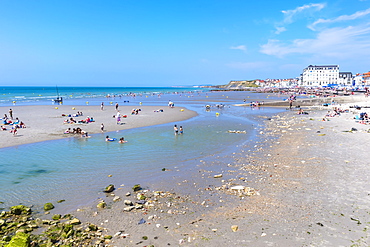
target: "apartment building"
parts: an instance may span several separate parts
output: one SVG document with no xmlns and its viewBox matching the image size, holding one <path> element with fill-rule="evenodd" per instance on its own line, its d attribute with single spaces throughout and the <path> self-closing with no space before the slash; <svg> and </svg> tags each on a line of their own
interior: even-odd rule
<svg viewBox="0 0 370 247">
<path fill-rule="evenodd" d="M 309 65 L 308 67 L 303 70 L 303 73 L 301 77 L 301 86 L 326 86 L 340 83 L 339 78 L 339 65 L 325 65 L 321 66 L 313 65 Z"/>
</svg>

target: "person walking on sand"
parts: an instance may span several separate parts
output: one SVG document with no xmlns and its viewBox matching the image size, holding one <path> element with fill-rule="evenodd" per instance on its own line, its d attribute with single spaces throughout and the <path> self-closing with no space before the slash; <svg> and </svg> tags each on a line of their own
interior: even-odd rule
<svg viewBox="0 0 370 247">
<path fill-rule="evenodd" d="M 103 133 L 104 131 L 104 125 L 105 124 L 101 123 L 101 127 L 100 128 Z"/>
<path fill-rule="evenodd" d="M 120 104 L 116 103 L 115 106 L 116 111 L 118 111 L 119 105 Z"/>
<path fill-rule="evenodd" d="M 15 126 L 13 130 L 13 136 L 16 136 L 17 134 L 17 126 Z"/>
<path fill-rule="evenodd" d="M 121 124 L 121 115 L 119 111 L 118 112 L 116 117 L 117 123 L 117 124 Z"/>
<path fill-rule="evenodd" d="M 13 119 L 13 112 L 11 108 L 9 111 L 10 120 L 11 119 Z"/>
<path fill-rule="evenodd" d="M 177 125 L 174 125 L 174 134 L 177 135 L 178 133 L 178 129 Z"/>
<path fill-rule="evenodd" d="M 104 102 L 102 102 L 101 105 L 101 109 L 103 112 L 104 108 Z"/>
</svg>

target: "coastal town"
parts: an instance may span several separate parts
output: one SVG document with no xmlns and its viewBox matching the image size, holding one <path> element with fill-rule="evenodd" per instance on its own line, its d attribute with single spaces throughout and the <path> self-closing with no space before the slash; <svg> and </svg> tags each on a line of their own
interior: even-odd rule
<svg viewBox="0 0 370 247">
<path fill-rule="evenodd" d="M 304 68 L 301 75 L 295 78 L 277 79 L 273 79 L 269 78 L 264 80 L 260 79 L 250 80 L 231 80 L 226 87 L 230 89 L 242 89 L 246 87 L 269 87 L 280 88 L 303 87 L 331 87 L 341 89 L 345 88 L 350 89 L 365 90 L 365 87 L 370 86 L 370 71 L 366 72 L 353 74 L 352 72 L 341 72 L 339 65 L 310 65 Z"/>
</svg>

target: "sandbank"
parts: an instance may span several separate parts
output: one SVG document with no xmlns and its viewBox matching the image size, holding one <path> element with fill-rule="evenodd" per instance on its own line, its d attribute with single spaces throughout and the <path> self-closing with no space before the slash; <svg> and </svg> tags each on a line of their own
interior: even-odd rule
<svg viewBox="0 0 370 247">
<path fill-rule="evenodd" d="M 10 133 L 11 126 L 5 125 L 7 131 L 0 131 L 0 148 L 32 143 L 50 140 L 54 140 L 79 135 L 68 134 L 64 134 L 64 131 L 69 128 L 73 129 L 79 127 L 90 134 L 101 133 L 100 127 L 103 122 L 104 126 L 104 132 L 108 132 L 127 129 L 156 125 L 185 120 L 197 115 L 196 112 L 184 108 L 176 107 L 172 108 L 165 106 L 119 106 L 120 115 L 127 115 L 127 118 L 121 118 L 121 124 L 117 124 L 115 116 L 117 112 L 114 105 L 105 106 L 103 111 L 99 106 L 74 106 L 66 105 L 52 106 L 40 105 L 38 106 L 22 106 L 0 107 L 1 118 L 6 114 L 9 116 L 8 109 L 13 109 L 13 118 L 17 118 L 25 123 L 26 127 L 19 129 L 16 136 Z M 76 114 L 78 112 L 82 112 L 84 116 L 72 117 L 77 120 L 82 120 L 90 117 L 94 117 L 94 122 L 83 124 L 67 124 L 63 121 L 69 119 L 68 115 Z M 138 115 L 130 115 L 133 108 L 141 109 Z M 163 108 L 163 112 L 156 111 Z"/>
</svg>

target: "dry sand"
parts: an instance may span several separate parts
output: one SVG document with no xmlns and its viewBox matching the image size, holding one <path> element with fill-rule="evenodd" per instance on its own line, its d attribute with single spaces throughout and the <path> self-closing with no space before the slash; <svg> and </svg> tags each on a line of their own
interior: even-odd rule
<svg viewBox="0 0 370 247">
<path fill-rule="evenodd" d="M 170 193 L 148 199 L 154 206 L 125 212 L 124 199 L 136 201 L 136 193 L 126 196 L 129 189 L 113 192 L 121 197 L 121 201 L 113 202 L 113 194 L 104 199 L 110 205 L 108 209 L 81 209 L 74 213 L 79 217 L 104 227 L 103 234 L 114 235 L 113 239 L 106 241 L 107 246 L 221 246 L 229 245 L 236 246 L 369 246 L 370 206 L 369 166 L 370 155 L 368 151 L 369 125 L 363 125 L 353 120 L 354 116 L 365 109 L 357 110 L 349 107 L 349 113 L 344 113 L 327 121 L 321 121 L 329 107 L 313 107 L 305 109 L 309 115 L 297 115 L 295 111 L 289 111 L 266 121 L 266 127 L 260 131 L 261 140 L 253 146 L 249 146 L 229 158 L 229 163 L 225 163 L 221 178 L 214 177 L 219 171 L 212 170 L 220 165 L 217 161 L 199 164 L 199 170 L 180 176 L 181 171 L 172 171 L 174 180 L 168 181 L 167 188 Z M 254 188 L 258 193 L 250 196 L 232 193 L 229 188 L 234 185 L 241 185 Z M 150 189 L 163 191 L 166 187 Z M 348 131 L 355 127 L 358 131 Z M 190 194 L 183 193 L 193 190 Z M 152 192 L 139 192 L 145 194 Z"/>
<path fill-rule="evenodd" d="M 119 106 L 120 115 L 127 115 L 127 118 L 122 118 L 121 125 L 117 124 L 116 119 L 112 117 L 117 114 L 114 106 L 105 106 L 103 112 L 99 106 L 69 106 L 65 105 L 55 106 L 43 106 L 22 106 L 0 107 L 1 118 L 5 114 L 9 116 L 8 112 L 10 108 L 13 110 L 13 118 L 18 118 L 25 123 L 26 128 L 18 129 L 18 134 L 14 137 L 9 131 L 12 126 L 4 126 L 9 130 L 5 131 L 0 131 L 0 148 L 49 140 L 54 140 L 72 136 L 63 133 L 67 128 L 71 129 L 79 127 L 90 134 L 101 133 L 100 127 L 102 122 L 105 127 L 105 132 L 141 127 L 166 123 L 185 120 L 197 115 L 197 113 L 184 108 L 174 107 L 174 108 L 154 106 Z M 69 118 L 61 115 L 75 114 L 82 111 L 83 116 L 73 118 L 79 120 L 85 119 L 89 116 L 94 118 L 95 122 L 84 124 L 65 124 L 63 121 Z M 131 109 L 136 108 L 142 109 L 138 115 L 131 115 Z M 159 109 L 163 109 L 163 112 L 154 112 Z"/>
</svg>

